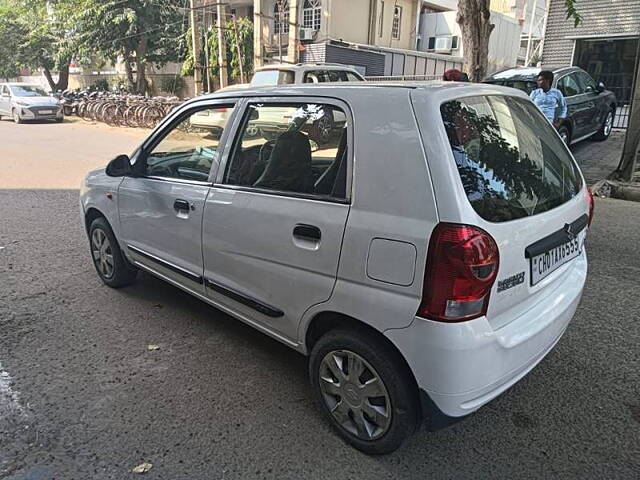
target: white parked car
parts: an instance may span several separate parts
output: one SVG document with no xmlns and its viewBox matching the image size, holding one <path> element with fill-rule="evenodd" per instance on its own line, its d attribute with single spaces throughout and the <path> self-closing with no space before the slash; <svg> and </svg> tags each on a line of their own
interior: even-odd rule
<svg viewBox="0 0 640 480">
<path fill-rule="evenodd" d="M 272 64 L 257 68 L 250 82 L 252 86 L 270 86 L 294 84 L 311 83 L 344 82 L 358 82 L 365 81 L 364 77 L 356 70 L 345 65 L 328 63 L 301 63 L 293 65 L 287 64 Z"/>
<path fill-rule="evenodd" d="M 28 120 L 54 120 L 59 123 L 63 121 L 64 117 L 62 107 L 59 101 L 46 92 L 40 86 L 17 83 L 4 83 L 0 85 L 0 118 L 4 116 L 12 118 L 16 124 Z"/>
<path fill-rule="evenodd" d="M 588 270 L 584 242 L 593 213 L 593 201 L 578 167 L 555 130 L 522 92 L 488 85 L 444 83 L 426 86 L 369 84 L 261 88 L 219 93 L 191 100 L 172 113 L 131 156 L 119 155 L 104 169 L 89 173 L 82 187 L 80 201 L 95 268 L 105 285 L 121 288 L 135 280 L 138 269 L 149 272 L 309 356 L 309 374 L 315 398 L 338 433 L 358 449 L 373 454 L 392 452 L 424 419 L 436 428 L 475 411 L 517 382 L 538 364 L 561 338 L 579 304 Z M 304 127 L 320 116 L 338 112 L 347 119 L 326 143 L 314 146 Z M 219 139 L 195 128 L 180 128 L 201 111 L 228 111 L 227 122 Z M 272 139 L 251 135 L 247 128 L 258 119 L 269 119 L 282 133 Z"/>
</svg>

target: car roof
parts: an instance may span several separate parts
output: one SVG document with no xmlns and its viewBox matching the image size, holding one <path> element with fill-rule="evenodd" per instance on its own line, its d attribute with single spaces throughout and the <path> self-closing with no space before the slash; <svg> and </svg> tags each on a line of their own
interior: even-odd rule
<svg viewBox="0 0 640 480">
<path fill-rule="evenodd" d="M 539 67 L 516 67 L 497 72 L 487 77 L 484 81 L 503 80 L 523 80 L 527 81 L 535 79 L 543 69 Z M 555 76 L 575 71 L 582 71 L 581 67 L 571 66 L 569 67 L 563 67 L 551 69 Z"/>
<path fill-rule="evenodd" d="M 284 70 L 293 71 L 311 69 L 319 69 L 319 68 L 327 70 L 339 70 L 356 71 L 351 67 L 341 64 L 321 63 L 307 63 L 303 64 L 271 64 L 262 66 L 255 69 L 256 72 L 260 71 L 271 70 Z"/>
<path fill-rule="evenodd" d="M 438 80 L 424 82 L 338 82 L 316 83 L 256 87 L 252 86 L 235 90 L 220 91 L 194 98 L 189 102 L 195 102 L 210 99 L 216 99 L 270 96 L 320 96 L 340 98 L 350 98 L 360 96 L 373 96 L 383 94 L 382 89 L 389 93 L 396 93 L 414 91 L 431 97 L 436 101 L 444 101 L 456 98 L 483 95 L 508 95 L 529 98 L 524 92 L 512 88 L 487 84 L 463 82 L 446 82 Z"/>
</svg>

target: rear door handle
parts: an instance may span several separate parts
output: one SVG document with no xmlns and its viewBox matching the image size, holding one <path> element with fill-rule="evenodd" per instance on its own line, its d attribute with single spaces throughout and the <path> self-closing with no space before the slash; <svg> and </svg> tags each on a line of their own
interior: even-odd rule
<svg viewBox="0 0 640 480">
<path fill-rule="evenodd" d="M 296 237 L 316 242 L 319 242 L 321 238 L 321 232 L 319 228 L 315 226 L 311 225 L 303 224 L 297 224 L 294 228 L 293 233 L 294 237 Z"/>
<path fill-rule="evenodd" d="M 176 199 L 174 202 L 173 206 L 176 211 L 187 211 L 187 212 L 192 208 L 189 202 L 185 200 L 180 199 Z"/>
</svg>

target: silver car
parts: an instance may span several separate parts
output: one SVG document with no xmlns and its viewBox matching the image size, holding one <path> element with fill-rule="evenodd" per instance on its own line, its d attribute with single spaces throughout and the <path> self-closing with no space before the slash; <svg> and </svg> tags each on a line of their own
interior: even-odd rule
<svg viewBox="0 0 640 480">
<path fill-rule="evenodd" d="M 12 117 L 15 123 L 21 123 L 27 120 L 53 120 L 59 123 L 63 121 L 64 117 L 62 107 L 57 99 L 53 97 L 46 92 L 39 86 L 16 83 L 5 83 L 0 85 L 0 117 Z"/>
<path fill-rule="evenodd" d="M 503 392 L 532 370 L 560 340 L 578 306 L 586 279 L 587 261 L 584 244 L 593 212 L 593 201 L 578 167 L 559 135 L 523 92 L 496 86 L 448 82 L 430 85 L 391 85 L 357 82 L 350 84 L 301 85 L 222 92 L 188 101 L 164 120 L 131 156 L 119 155 L 103 169 L 89 173 L 81 188 L 80 205 L 93 263 L 104 284 L 120 288 L 134 281 L 138 270 L 150 273 L 309 356 L 309 373 L 315 398 L 338 433 L 356 448 L 373 455 L 395 450 L 424 417 L 434 429 L 473 412 Z M 321 144 L 313 146 L 311 124 L 327 115 L 339 114 L 346 120 Z M 202 110 L 216 116 L 222 110 L 229 114 L 220 136 L 194 126 L 190 119 Z M 270 123 L 275 139 L 251 131 L 253 122 Z"/>
</svg>

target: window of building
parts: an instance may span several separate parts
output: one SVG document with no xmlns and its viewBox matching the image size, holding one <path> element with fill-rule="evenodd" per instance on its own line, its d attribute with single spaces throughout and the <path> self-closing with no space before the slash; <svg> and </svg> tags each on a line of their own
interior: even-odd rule
<svg viewBox="0 0 640 480">
<path fill-rule="evenodd" d="M 321 0 L 305 0 L 303 10 L 303 28 L 314 29 L 312 30 L 316 31 L 320 30 L 322 14 Z"/>
<path fill-rule="evenodd" d="M 382 0 L 380 3 L 380 13 L 379 18 L 378 29 L 379 37 L 383 37 L 384 14 L 385 2 Z"/>
<path fill-rule="evenodd" d="M 430 50 L 434 50 L 435 48 L 436 41 L 436 37 L 429 37 L 428 40 L 428 44 L 427 49 Z"/>
<path fill-rule="evenodd" d="M 274 7 L 274 34 L 289 34 L 289 4 L 288 0 L 276 0 Z"/>
<path fill-rule="evenodd" d="M 394 11 L 392 27 L 392 39 L 400 39 L 400 30 L 402 14 L 402 7 L 398 6 L 394 6 Z"/>
<path fill-rule="evenodd" d="M 458 47 L 458 36 L 452 36 L 451 48 L 453 49 L 457 49 Z"/>
</svg>

